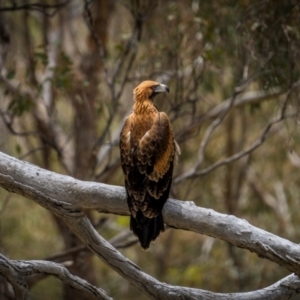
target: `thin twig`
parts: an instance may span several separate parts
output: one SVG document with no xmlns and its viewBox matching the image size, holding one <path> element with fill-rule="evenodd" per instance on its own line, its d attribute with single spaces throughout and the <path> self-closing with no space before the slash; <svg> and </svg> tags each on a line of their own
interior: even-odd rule
<svg viewBox="0 0 300 300">
<path fill-rule="evenodd" d="M 0 12 L 8 12 L 22 10 L 32 11 L 36 11 L 40 12 L 48 17 L 53 17 L 59 10 L 61 8 L 67 5 L 72 0 L 65 0 L 67 1 L 57 4 L 51 4 L 53 5 L 48 4 L 34 3 L 22 5 L 20 6 L 14 5 L 10 7 L 0 7 Z M 50 10 L 53 9 L 53 12 L 49 13 L 48 14 L 47 10 Z"/>
<path fill-rule="evenodd" d="M 201 142 L 198 152 L 198 157 L 196 162 L 192 168 L 188 171 L 176 179 L 175 180 L 174 182 L 177 183 L 182 180 L 190 177 L 194 174 L 195 174 L 197 169 L 202 163 L 204 159 L 204 152 L 206 148 L 210 138 L 215 129 L 219 126 L 226 116 L 233 105 L 236 98 L 243 90 L 245 86 L 242 88 L 236 88 L 232 97 L 227 107 L 226 105 L 223 110 L 220 114 L 218 118 L 213 121 L 206 131 L 204 137 Z"/>
<path fill-rule="evenodd" d="M 286 98 L 283 104 L 281 111 L 280 116 L 276 118 L 268 124 L 262 133 L 260 138 L 256 141 L 247 149 L 239 152 L 229 157 L 222 159 L 208 167 L 204 169 L 197 171 L 197 167 L 199 166 L 199 161 L 202 162 L 203 158 L 203 154 L 201 151 L 201 146 L 205 147 L 206 144 L 211 133 L 209 132 L 213 129 L 209 129 L 214 126 L 209 127 L 204 138 L 204 142 L 202 141 L 200 148 L 200 158 L 198 154 L 198 160 L 194 167 L 193 167 L 188 171 L 174 179 L 174 184 L 177 184 L 182 181 L 187 179 L 191 179 L 200 176 L 206 175 L 217 168 L 224 165 L 228 164 L 245 156 L 249 154 L 259 147 L 259 146 L 263 144 L 266 138 L 268 133 L 273 125 L 282 121 L 287 118 L 296 117 L 296 114 L 289 115 L 287 116 L 285 115 L 290 95 L 292 91 L 299 83 L 299 80 L 295 84 L 291 85 L 290 89 L 286 93 Z M 219 117 L 216 121 L 217 125 L 218 124 L 220 117 Z M 228 107 L 230 107 L 230 103 Z"/>
</svg>

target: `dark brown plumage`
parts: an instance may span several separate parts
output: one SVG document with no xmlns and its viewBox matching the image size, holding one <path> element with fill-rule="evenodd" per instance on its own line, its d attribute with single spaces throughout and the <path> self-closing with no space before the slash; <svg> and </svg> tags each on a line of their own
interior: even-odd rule
<svg viewBox="0 0 300 300">
<path fill-rule="evenodd" d="M 172 180 L 173 168 L 174 162 L 180 150 L 174 139 L 173 133 L 170 122 L 167 116 L 164 112 L 159 112 L 153 103 L 154 97 L 159 93 L 170 92 L 167 86 L 154 81 L 144 81 L 134 89 L 134 101 L 133 112 L 126 118 L 125 123 L 120 136 L 120 147 L 121 163 L 125 179 L 125 186 L 127 194 L 127 201 L 129 209 L 131 213 L 130 228 L 139 239 L 141 246 L 145 249 L 149 248 L 150 242 L 155 240 L 162 230 L 164 232 L 164 225 L 161 213 L 164 205 L 168 198 Z"/>
</svg>

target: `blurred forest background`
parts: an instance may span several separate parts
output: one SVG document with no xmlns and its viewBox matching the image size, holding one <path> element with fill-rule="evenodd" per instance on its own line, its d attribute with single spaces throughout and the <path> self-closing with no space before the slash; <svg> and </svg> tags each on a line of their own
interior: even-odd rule
<svg viewBox="0 0 300 300">
<path fill-rule="evenodd" d="M 198 205 L 245 219 L 254 225 L 297 243 L 300 241 L 300 175 L 299 95 L 300 75 L 300 2 L 293 0 L 280 1 L 274 0 L 165 1 L 137 0 L 43 0 L 0 0 L 0 150 L 11 155 L 53 171 L 80 179 L 119 185 L 124 185 L 119 160 L 119 133 L 126 115 L 130 113 L 132 105 L 132 89 L 144 80 L 149 79 L 167 84 L 171 90 L 167 98 L 159 96 L 154 100 L 159 109 L 169 114 L 182 154 L 175 170 L 171 198 L 193 201 Z M 191 232 L 167 229 L 145 253 L 128 230 L 129 218 L 87 211 L 88 215 L 99 232 L 144 271 L 164 282 L 219 292 L 240 292 L 258 289 L 270 285 L 288 274 L 286 270 L 247 251 L 239 249 L 225 242 Z M 11 259 L 47 259 L 63 263 L 75 274 L 102 288 L 115 299 L 145 299 L 143 295 L 102 262 L 92 256 L 60 220 L 28 199 L 0 189 L 0 251 Z M 62 285 L 58 278 L 39 276 L 29 281 L 32 299 L 90 299 Z M 0 276 L 0 291 L 5 294 L 3 280 Z"/>
</svg>

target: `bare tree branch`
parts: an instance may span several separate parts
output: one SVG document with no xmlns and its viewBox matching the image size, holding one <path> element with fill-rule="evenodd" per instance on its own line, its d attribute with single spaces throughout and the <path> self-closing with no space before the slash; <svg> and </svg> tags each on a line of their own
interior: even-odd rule
<svg viewBox="0 0 300 300">
<path fill-rule="evenodd" d="M 55 254 L 45 258 L 44 260 L 62 264 L 63 266 L 68 267 L 74 263 L 74 254 L 85 252 L 85 256 L 95 254 L 85 245 L 80 245 Z M 108 241 L 112 246 L 118 249 L 122 249 L 127 248 L 138 242 L 138 240 L 132 233 L 129 229 L 125 229 Z M 43 273 L 45 274 L 40 274 L 32 276 L 26 280 L 29 287 L 30 288 L 46 277 L 53 274 L 49 274 Z"/>
<path fill-rule="evenodd" d="M 25 278 L 33 274 L 47 274 L 56 276 L 64 282 L 76 289 L 86 291 L 96 299 L 112 299 L 101 289 L 93 286 L 84 280 L 76 276 L 71 275 L 67 269 L 62 265 L 46 261 L 38 261 L 34 260 L 30 261 L 10 260 L 1 254 L 0 255 L 0 273 L 8 279 L 14 288 L 16 299 L 30 299 L 26 283 Z M 268 287 L 260 290 L 244 293 L 235 293 L 229 294 L 213 293 L 208 291 L 189 288 L 184 288 L 161 283 L 158 284 L 157 289 L 164 291 L 159 293 L 154 294 L 149 298 L 156 299 L 156 295 L 159 295 L 160 299 L 184 299 L 182 298 L 195 299 L 231 299 L 259 300 L 266 299 L 273 300 L 280 299 L 287 299 L 299 293 L 300 281 L 298 277 L 292 274 L 288 276 Z"/>
<path fill-rule="evenodd" d="M 58 154 L 66 171 L 70 174 L 72 167 L 71 159 L 73 154 L 72 150 L 66 142 L 67 138 L 63 131 L 57 123 L 52 121 L 49 111 L 49 106 L 51 105 L 52 97 L 50 90 L 52 75 L 53 77 L 53 67 L 55 64 L 54 58 L 56 54 L 52 53 L 51 58 L 45 72 L 42 84 L 43 88 L 43 94 L 44 98 L 41 98 L 38 92 L 32 89 L 28 86 L 23 86 L 16 80 L 10 80 L 0 74 L 0 83 L 3 83 L 5 87 L 11 93 L 25 98 L 28 97 L 35 103 L 34 112 L 35 117 L 40 126 L 43 130 L 19 132 L 15 130 L 13 125 L 14 116 L 10 116 L 7 119 L 8 112 L 0 111 L 0 115 L 8 129 L 15 135 L 27 137 L 28 136 L 33 136 L 40 137 L 46 144 L 51 146 Z M 52 44 L 51 50 L 55 51 Z M 51 42 L 55 44 L 55 39 Z"/>
<path fill-rule="evenodd" d="M 192 299 L 199 299 L 200 295 L 206 299 L 216 295 L 209 292 L 193 289 L 175 287 L 161 283 L 143 272 L 138 267 L 123 256 L 97 233 L 88 219 L 81 210 L 85 208 L 95 209 L 99 211 L 125 215 L 129 214 L 126 202 L 124 188 L 91 182 L 85 182 L 44 170 L 33 165 L 16 159 L 0 152 L 0 186 L 6 189 L 20 194 L 31 199 L 52 212 L 66 222 L 72 231 L 78 235 L 85 245 L 107 264 L 132 284 L 151 298 L 168 299 L 177 299 L 188 295 Z M 163 211 L 164 219 L 169 226 L 192 231 L 222 239 L 232 244 L 256 253 L 262 258 L 266 258 L 300 275 L 300 246 L 287 240 L 250 225 L 247 221 L 228 215 L 221 214 L 209 209 L 200 208 L 189 202 L 184 202 L 169 199 Z M 239 299 L 233 293 L 223 299 Z M 252 293 L 251 299 L 267 299 Z M 275 297 L 269 299 L 285 299 L 273 296 Z M 288 289 L 291 294 L 294 290 Z"/>
<path fill-rule="evenodd" d="M 272 90 L 268 91 L 248 91 L 238 96 L 234 104 L 234 107 L 239 107 L 246 104 L 253 104 L 261 102 L 267 100 L 275 99 L 277 97 L 284 94 L 284 92 L 279 88 L 273 88 Z M 205 115 L 206 119 L 211 119 L 216 117 L 227 107 L 228 107 L 230 103 L 230 99 L 227 99 L 223 101 L 218 105 L 217 105 L 208 111 Z"/>
<path fill-rule="evenodd" d="M 287 95 L 292 91 L 300 86 L 300 79 L 294 83 L 288 91 L 278 87 L 268 91 L 262 91 L 264 90 L 256 91 L 248 91 L 244 93 L 238 94 L 233 104 L 233 107 L 239 107 L 244 105 L 251 104 L 259 103 L 263 101 L 273 100 L 278 98 L 278 97 Z M 190 134 L 203 123 L 208 120 L 218 118 L 221 113 L 231 104 L 232 97 L 225 100 L 220 103 L 220 104 L 215 106 L 209 110 L 204 114 L 197 119 L 191 126 L 185 128 L 176 134 L 176 139 L 179 140 L 183 139 L 185 136 Z"/>
<path fill-rule="evenodd" d="M 261 145 L 262 145 L 266 138 L 267 134 L 271 128 L 273 124 L 277 123 L 282 120 L 280 119 L 276 119 L 269 123 L 267 127 L 264 130 L 260 138 L 253 143 L 248 148 L 248 149 L 243 150 L 231 156 L 224 159 L 222 159 L 211 165 L 210 166 L 198 171 L 197 170 L 193 168 L 181 175 L 176 178 L 175 177 L 174 183 L 178 184 L 180 182 L 184 180 L 194 178 L 196 177 L 205 175 L 219 167 L 227 164 L 237 160 L 244 156 L 249 154 L 259 147 Z"/>
<path fill-rule="evenodd" d="M 10 7 L 0 7 L 0 12 L 8 12 L 20 10 L 36 11 L 40 12 L 45 15 L 49 17 L 53 17 L 59 10 L 61 8 L 67 5 L 71 0 L 67 0 L 61 3 L 55 4 L 49 5 L 51 4 L 34 3 L 17 6 L 18 5 L 14 5 Z M 52 10 L 52 12 L 48 12 L 48 10 Z"/>
<path fill-rule="evenodd" d="M 237 153 L 224 159 L 219 160 L 210 166 L 205 168 L 201 170 L 197 170 L 197 167 L 202 163 L 203 157 L 203 152 L 213 129 L 216 123 L 217 125 L 221 117 L 220 117 L 213 122 L 206 132 L 205 136 L 201 143 L 198 156 L 198 160 L 196 161 L 195 166 L 183 174 L 174 179 L 174 183 L 178 183 L 186 179 L 189 179 L 205 175 L 219 167 L 227 164 L 239 159 L 244 156 L 249 154 L 255 150 L 264 143 L 270 130 L 274 124 L 278 123 L 284 120 L 285 118 L 294 116 L 295 115 L 290 116 L 286 116 L 285 114 L 290 94 L 293 88 L 293 86 L 286 94 L 286 98 L 284 102 L 279 116 L 273 120 L 269 122 L 263 131 L 259 139 L 252 143 L 248 148 Z M 229 103 L 225 112 L 233 105 Z"/>
<path fill-rule="evenodd" d="M 242 91 L 242 89 L 236 89 L 230 100 L 230 101 L 226 107 L 225 105 L 223 110 L 220 114 L 210 125 L 206 131 L 202 140 L 199 147 L 197 158 L 197 160 L 191 170 L 186 173 L 189 173 L 194 174 L 202 163 L 204 159 L 204 154 L 205 150 L 214 131 L 222 122 L 234 104 L 236 98 Z M 183 178 L 187 178 L 185 177 L 183 176 Z"/>
<path fill-rule="evenodd" d="M 26 282 L 24 277 L 20 276 L 19 272 L 11 265 L 7 259 L 0 254 L 0 274 L 1 274 L 9 281 L 13 288 L 15 293 L 15 299 L 22 299 L 26 300 L 30 299 L 29 294 L 29 293 Z"/>
<path fill-rule="evenodd" d="M 0 273 L 8 279 L 14 288 L 16 295 L 16 299 L 29 299 L 29 295 L 26 282 L 26 277 L 33 274 L 47 274 L 54 275 L 65 283 L 71 286 L 76 289 L 84 291 L 95 297 L 92 298 L 107 300 L 112 299 L 101 289 L 95 287 L 84 280 L 76 276 L 74 276 L 62 265 L 53 262 L 33 260 L 31 261 L 9 260 L 4 255 L 0 254 Z"/>
<path fill-rule="evenodd" d="M 97 291 L 92 260 L 100 258 L 125 286 L 130 284 L 152 299 L 287 299 L 300 293 L 300 244 L 292 243 L 294 195 L 286 184 L 294 182 L 297 169 L 283 161 L 286 147 L 297 151 L 298 142 L 295 121 L 287 118 L 296 113 L 294 108 L 287 109 L 287 99 L 298 105 L 297 91 L 300 87 L 297 44 L 299 40 L 296 21 L 299 14 L 299 5 L 268 6 L 260 3 L 248 10 L 251 5 L 226 5 L 213 11 L 219 19 L 216 23 L 209 4 L 201 5 L 196 1 L 186 7 L 183 1 L 174 6 L 167 2 L 155 0 L 114 1 L 76 0 L 0 0 L 0 13 L 6 19 L 13 41 L 8 58 L 0 69 L 0 91 L 3 95 L 0 117 L 8 129 L 0 139 L 1 146 L 24 156 L 43 150 L 41 154 L 33 155 L 29 161 L 42 160 L 44 169 L 0 153 L 0 186 L 12 192 L 4 194 L 0 212 L 0 219 L 9 213 L 10 202 L 16 200 L 12 193 L 23 195 L 46 209 L 56 220 L 67 249 L 42 261 L 19 261 L 7 259 L 0 254 L 0 296 L 3 290 L 12 300 L 13 288 L 17 298 L 30 299 L 29 288 L 42 278 L 53 275 L 60 277 L 67 292 L 72 285 L 76 288 L 75 299 L 82 300 L 81 290 Z M 129 228 L 121 228 L 119 218 L 99 217 L 108 220 L 100 230 L 93 211 L 129 216 L 124 188 L 98 182 L 119 182 L 118 125 L 132 96 L 128 86 L 138 81 L 151 78 L 169 83 L 173 92 L 164 103 L 157 101 L 163 111 L 167 109 L 179 142 L 185 141 L 181 164 L 182 170 L 174 180 L 173 198 L 187 199 L 189 194 L 203 203 L 218 202 L 218 206 L 225 204 L 230 215 L 199 207 L 192 202 L 169 199 L 164 207 L 163 214 L 168 230 L 147 254 L 137 247 L 133 262 L 116 250 L 137 242 Z M 176 280 L 178 270 L 169 278 L 174 262 L 171 254 L 183 249 L 185 245 L 172 252 L 178 241 L 177 228 L 192 232 L 187 235 L 198 236 L 200 262 L 207 252 L 212 259 L 216 252 L 210 252 L 216 239 L 229 251 L 221 254 L 229 258 L 230 283 L 240 292 L 257 283 L 257 274 L 261 275 L 257 286 L 260 290 L 244 293 L 223 294 L 171 285 L 157 280 Z M 247 201 L 249 195 L 255 200 L 260 196 L 277 213 L 279 222 L 275 227 L 265 219 L 274 234 L 258 228 L 235 216 Z M 268 178 L 267 186 L 261 189 L 261 195 L 253 195 L 245 183 L 250 166 L 262 172 L 260 178 Z M 268 282 L 272 276 L 263 276 L 273 262 L 294 273 L 273 284 Z M 254 260 L 266 265 L 255 270 L 255 275 L 247 271 L 249 251 L 258 255 Z M 226 94 L 234 82 L 240 79 L 242 83 L 229 99 L 217 99 L 209 104 L 211 97 Z M 203 176 L 221 167 L 220 182 L 202 180 Z M 252 160 L 252 155 L 256 156 L 256 149 L 273 159 L 278 164 Z M 185 257 L 175 264 L 187 263 L 184 276 L 200 268 Z M 112 240 L 105 240 L 99 233 L 106 230 L 120 232 Z M 97 182 L 86 182 L 44 170 L 53 170 L 76 177 Z M 278 111 L 283 103 L 281 118 L 273 119 L 273 111 Z M 154 259 L 150 269 L 161 277 L 149 276 L 149 259 Z M 225 283 L 223 275 L 209 286 Z M 3 59 L 7 51 L 7 35 L 2 42 L 4 48 Z M 297 155 L 290 154 L 290 158 L 297 167 Z M 274 186 L 276 171 L 282 175 Z M 59 36 L 51 40 L 51 32 L 57 31 Z M 267 148 L 273 142 L 284 147 Z M 75 275 L 88 281 L 79 283 Z M 19 11 L 21 22 L 13 16 Z M 133 263 L 140 261 L 143 271 Z M 199 277 L 199 284 L 209 279 Z M 124 296 L 132 294 L 131 290 L 124 291 Z M 191 152 L 197 155 L 191 162 Z M 277 130 L 286 126 L 287 132 Z M 249 90 L 243 88 L 251 82 Z M 73 32 L 65 30 L 74 26 Z M 210 269 L 207 264 L 200 269 Z M 185 234 L 180 240 L 188 240 Z M 255 222 L 261 221 L 262 213 Z M 223 133 L 212 141 L 219 132 Z"/>
</svg>

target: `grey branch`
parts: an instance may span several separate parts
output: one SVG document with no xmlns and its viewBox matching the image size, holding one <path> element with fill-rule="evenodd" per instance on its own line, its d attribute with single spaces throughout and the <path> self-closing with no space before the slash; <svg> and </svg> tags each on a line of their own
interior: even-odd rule
<svg viewBox="0 0 300 300">
<path fill-rule="evenodd" d="M 278 123 L 282 121 L 288 117 L 293 117 L 297 116 L 295 115 L 286 116 L 285 113 L 286 107 L 288 100 L 287 96 L 279 116 L 273 120 L 268 123 L 268 124 L 262 132 L 261 136 L 246 149 L 232 155 L 232 156 L 222 159 L 203 169 L 198 171 L 197 168 L 203 161 L 203 151 L 205 146 L 208 141 L 210 134 L 210 128 L 214 128 L 214 123 L 210 124 L 213 125 L 209 127 L 201 143 L 198 156 L 198 159 L 195 164 L 191 169 L 177 177 L 173 182 L 176 184 L 184 180 L 201 176 L 205 175 L 219 167 L 228 164 L 245 156 L 249 154 L 255 150 L 264 143 L 270 130 L 274 124 Z M 219 120 L 217 118 L 214 122 Z"/>
<path fill-rule="evenodd" d="M 283 90 L 278 87 L 273 88 L 272 90 L 266 91 L 263 90 L 259 91 L 249 91 L 238 94 L 233 104 L 233 108 L 240 107 L 249 104 L 261 103 L 261 102 L 278 99 L 278 97 L 285 97 L 293 90 L 294 90 L 300 86 L 300 80 L 297 80 L 290 88 L 289 90 Z M 231 98 L 220 101 L 222 102 L 210 109 L 191 125 L 183 129 L 175 135 L 178 142 L 184 137 L 192 132 L 205 122 L 209 120 L 218 118 L 222 112 L 228 108 L 231 105 L 232 97 Z"/>
<path fill-rule="evenodd" d="M 278 87 L 276 87 L 269 91 L 248 91 L 238 96 L 236 102 L 235 100 L 234 106 L 237 107 L 247 104 L 250 104 L 259 103 L 262 101 L 268 100 L 275 99 L 280 96 L 285 96 L 293 90 L 299 87 L 300 85 L 300 80 L 298 80 L 293 83 L 289 90 L 283 90 Z M 218 105 L 208 111 L 205 115 L 205 119 L 207 119 L 216 118 L 223 110 L 227 108 L 230 104 L 231 99 L 227 99 L 222 102 Z"/>
<path fill-rule="evenodd" d="M 295 275 L 291 275 L 269 287 L 264 289 L 247 293 L 227 294 L 217 294 L 202 290 L 173 286 L 160 282 L 142 271 L 135 264 L 125 257 L 99 235 L 81 209 L 93 209 L 103 212 L 125 215 L 130 215 L 126 203 L 124 188 L 92 182 L 86 182 L 45 170 L 26 162 L 17 159 L 0 152 L 0 186 L 8 190 L 19 194 L 33 200 L 65 221 L 72 231 L 81 239 L 83 243 L 108 265 L 142 292 L 152 299 L 270 299 L 288 299 L 300 291 L 300 279 Z M 228 242 L 232 244 L 256 253 L 262 258 L 266 258 L 282 266 L 295 274 L 300 275 L 300 246 L 287 240 L 251 225 L 246 221 L 230 215 L 221 214 L 212 210 L 198 207 L 193 203 L 169 199 L 163 211 L 164 219 L 169 226 L 208 235 Z"/>
<path fill-rule="evenodd" d="M 8 279 L 14 288 L 15 292 L 16 299 L 29 299 L 29 296 L 26 283 L 26 277 L 30 275 L 37 274 L 50 274 L 55 276 L 64 282 L 64 283 L 69 285 L 76 289 L 88 292 L 91 295 L 96 299 L 102 299 L 107 300 L 112 299 L 107 295 L 105 291 L 95 287 L 84 280 L 76 276 L 74 276 L 62 265 L 55 263 L 47 261 L 42 261 L 34 260 L 30 261 L 10 260 L 1 254 L 0 255 L 0 273 Z"/>
</svg>

